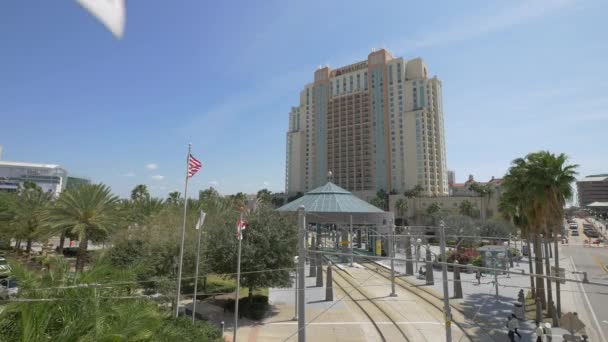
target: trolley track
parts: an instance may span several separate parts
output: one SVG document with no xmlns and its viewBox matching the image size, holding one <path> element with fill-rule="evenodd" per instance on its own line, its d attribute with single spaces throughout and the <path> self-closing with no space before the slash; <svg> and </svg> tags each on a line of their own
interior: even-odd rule
<svg viewBox="0 0 608 342">
<path fill-rule="evenodd" d="M 445 311 L 443 307 L 423 296 L 415 291 L 413 291 L 404 284 L 405 281 L 395 276 L 395 284 L 413 294 L 437 309 L 442 312 Z M 373 261 L 369 261 L 365 263 L 359 263 L 364 267 L 369 270 L 389 280 L 391 280 L 390 272 L 382 267 L 373 267 L 368 264 Z M 459 323 L 455 321 L 452 321 L 462 332 L 470 341 L 474 340 L 464 327 Z M 464 317 L 464 313 L 452 306 L 450 306 L 452 310 L 459 312 Z M 410 284 L 405 283 L 409 286 Z"/>
<path fill-rule="evenodd" d="M 357 284 L 350 280 L 350 275 L 336 267 L 335 267 L 333 283 L 335 284 L 356 304 L 370 321 L 383 341 L 394 341 L 393 337 L 396 335 L 401 335 L 405 341 L 411 341 L 401 327 L 396 322 L 381 306 L 361 290 L 362 284 Z M 383 317 L 394 324 L 391 325 L 380 325 L 378 317 Z M 353 295 L 354 291 L 359 295 Z"/>
</svg>

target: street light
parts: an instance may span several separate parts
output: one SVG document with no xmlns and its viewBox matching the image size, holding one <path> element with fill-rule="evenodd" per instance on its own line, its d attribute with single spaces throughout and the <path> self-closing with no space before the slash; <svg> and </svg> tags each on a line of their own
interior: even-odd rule
<svg viewBox="0 0 608 342">
<path fill-rule="evenodd" d="M 503 244 L 506 250 L 505 256 L 505 260 L 506 259 L 504 263 L 507 265 L 507 271 L 511 270 L 510 269 L 510 252 L 509 245 L 507 241 L 504 241 Z M 511 273 L 507 272 L 507 278 L 510 278 L 510 274 Z"/>
<path fill-rule="evenodd" d="M 295 307 L 293 320 L 296 321 L 298 320 L 298 288 L 297 284 L 298 280 L 298 256 L 294 256 L 293 261 L 294 259 L 295 270 L 294 275 L 295 273 L 294 290 L 295 288 L 294 305 L 294 309 Z"/>
<path fill-rule="evenodd" d="M 422 242 L 422 241 L 419 237 L 416 241 L 416 268 L 415 272 L 418 272 L 418 268 L 417 264 L 419 260 L 420 256 L 420 249 Z"/>
</svg>

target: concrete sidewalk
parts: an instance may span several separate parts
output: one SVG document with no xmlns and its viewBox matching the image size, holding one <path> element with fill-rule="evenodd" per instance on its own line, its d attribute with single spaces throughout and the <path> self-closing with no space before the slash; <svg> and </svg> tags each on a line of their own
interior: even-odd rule
<svg viewBox="0 0 608 342">
<path fill-rule="evenodd" d="M 484 274 L 479 285 L 473 273 L 461 272 L 461 279 L 463 294 L 463 299 L 451 299 L 450 303 L 463 312 L 465 316 L 481 326 L 497 341 L 508 341 L 506 325 L 507 318 L 513 311 L 514 305 L 517 301 L 517 295 L 520 289 L 529 290 L 530 282 L 529 276 L 509 275 L 498 275 L 498 295 L 496 295 L 496 288 L 493 275 Z M 562 313 L 571 312 L 578 312 L 580 318 L 587 326 L 587 333 L 592 341 L 602 341 L 597 337 L 597 333 L 592 329 L 583 298 L 577 284 L 570 282 L 561 286 Z M 403 276 L 405 272 L 405 263 L 396 263 L 395 267 L 402 279 L 425 290 L 439 298 L 443 298 L 442 275 L 441 270 L 433 270 L 434 278 L 434 285 L 426 286 L 424 280 L 418 279 L 414 276 Z M 535 326 L 533 321 L 520 321 L 520 332 L 522 336 L 521 341 L 536 341 L 534 332 Z M 529 271 L 528 262 L 525 258 L 518 263 L 515 263 L 512 271 Z M 562 335 L 568 332 L 563 329 L 559 328 L 552 328 L 553 341 L 562 341 Z M 571 275 L 573 265 L 566 259 L 561 259 L 560 267 L 566 268 L 566 274 Z M 453 272 L 448 272 L 449 290 L 450 299 L 453 295 L 454 284 L 453 279 Z M 383 260 L 381 264 L 388 268 L 391 263 L 387 260 Z M 405 255 L 398 255 L 399 258 L 405 258 Z M 553 284 L 553 291 L 555 294 L 555 284 Z M 419 267 L 425 263 L 419 263 Z"/>
</svg>

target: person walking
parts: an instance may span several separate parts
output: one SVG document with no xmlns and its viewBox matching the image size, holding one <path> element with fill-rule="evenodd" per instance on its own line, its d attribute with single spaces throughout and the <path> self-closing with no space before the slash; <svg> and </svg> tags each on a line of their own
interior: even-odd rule
<svg viewBox="0 0 608 342">
<path fill-rule="evenodd" d="M 519 338 L 520 341 L 522 337 L 521 335 L 518 331 L 519 327 L 519 322 L 515 314 L 511 314 L 511 318 L 509 322 L 510 326 L 516 336 L 517 335 Z"/>
<path fill-rule="evenodd" d="M 535 331 L 536 336 L 536 342 L 544 342 L 543 339 L 544 334 L 544 330 L 540 322 L 537 322 L 537 327 Z"/>
<path fill-rule="evenodd" d="M 552 335 L 551 324 L 548 322 L 545 323 L 544 333 L 546 342 L 552 342 Z"/>
<path fill-rule="evenodd" d="M 477 282 L 478 280 L 478 285 L 480 285 L 481 273 L 481 271 L 479 270 L 476 271 L 476 277 L 475 275 Z"/>
<path fill-rule="evenodd" d="M 510 342 L 515 342 L 515 335 L 514 328 L 512 323 L 512 319 L 509 317 L 507 317 L 507 323 L 508 333 L 508 337 Z"/>
</svg>

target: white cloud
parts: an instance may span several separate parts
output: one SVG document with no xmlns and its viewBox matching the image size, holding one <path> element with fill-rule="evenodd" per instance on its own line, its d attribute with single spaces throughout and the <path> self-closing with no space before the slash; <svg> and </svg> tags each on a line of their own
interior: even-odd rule
<svg viewBox="0 0 608 342">
<path fill-rule="evenodd" d="M 133 172 L 128 172 L 123 174 L 120 176 L 127 177 L 135 177 L 135 173 Z"/>
<path fill-rule="evenodd" d="M 268 187 L 270 184 L 270 182 L 266 181 L 264 181 L 263 184 L 263 186 Z"/>
<path fill-rule="evenodd" d="M 573 0 L 534 0 L 530 1 L 526 0 L 521 2 L 516 6 L 509 8 L 503 9 L 496 13 L 481 13 L 473 17 L 469 17 L 463 18 L 457 22 L 453 22 L 442 29 L 428 34 L 417 39 L 407 41 L 399 45 L 401 48 L 394 52 L 401 53 L 416 48 L 422 48 L 464 41 L 498 31 L 504 30 L 533 19 L 543 17 L 552 13 L 571 6 L 576 2 Z"/>
<path fill-rule="evenodd" d="M 159 181 L 164 179 L 165 177 L 161 175 L 154 175 L 150 177 L 151 179 L 155 180 L 159 180 Z"/>
<path fill-rule="evenodd" d="M 149 163 L 148 165 L 147 163 L 145 167 L 150 170 L 156 170 L 158 168 L 158 164 L 153 163 Z"/>
<path fill-rule="evenodd" d="M 216 180 L 213 180 L 209 182 L 209 185 L 217 187 L 219 184 L 220 183 Z"/>
</svg>

